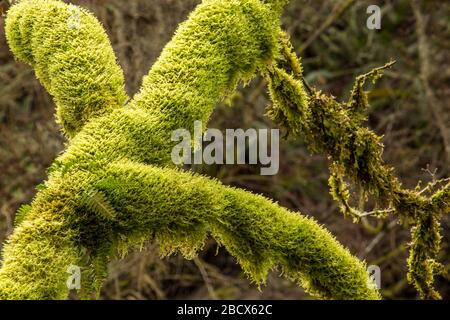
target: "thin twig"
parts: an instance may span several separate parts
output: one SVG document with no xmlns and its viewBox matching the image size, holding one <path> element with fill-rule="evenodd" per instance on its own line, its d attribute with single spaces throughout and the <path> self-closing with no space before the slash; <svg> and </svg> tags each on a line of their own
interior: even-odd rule
<svg viewBox="0 0 450 320">
<path fill-rule="evenodd" d="M 443 118 L 443 113 L 440 109 L 440 104 L 433 91 L 430 86 L 431 72 L 431 68 L 429 46 L 427 41 L 426 28 L 423 16 L 420 10 L 420 5 L 418 0 L 412 0 L 411 4 L 416 20 L 416 31 L 418 39 L 418 50 L 420 62 L 420 79 L 425 95 L 426 103 L 430 110 L 440 132 L 444 146 L 447 161 L 450 161 L 450 134 Z"/>
<path fill-rule="evenodd" d="M 320 35 L 334 23 L 337 19 L 343 15 L 348 8 L 356 2 L 355 0 L 344 0 L 336 4 L 331 13 L 324 22 L 302 45 L 299 50 L 300 53 L 306 50 Z"/>
<path fill-rule="evenodd" d="M 444 179 L 436 180 L 429 183 L 426 187 L 421 190 L 420 190 L 418 194 L 422 194 L 432 189 L 438 184 L 445 183 L 450 181 L 450 178 L 446 178 Z"/>
<path fill-rule="evenodd" d="M 200 272 L 203 279 L 208 292 L 210 296 L 210 298 L 214 299 L 218 299 L 218 297 L 213 288 L 211 285 L 211 282 L 204 266 L 200 259 L 197 257 L 193 259 L 193 260 Z"/>
<path fill-rule="evenodd" d="M 357 214 L 360 218 L 370 216 L 383 216 L 383 215 L 395 212 L 395 209 L 391 208 L 390 209 L 378 210 L 373 210 L 373 211 L 357 213 Z"/>
<path fill-rule="evenodd" d="M 388 224 L 386 229 L 382 231 L 377 235 L 374 238 L 365 249 L 364 251 L 364 255 L 367 256 L 373 249 L 383 238 L 386 234 L 386 230 L 387 231 L 393 228 L 397 223 L 397 222 L 395 219 Z"/>
</svg>

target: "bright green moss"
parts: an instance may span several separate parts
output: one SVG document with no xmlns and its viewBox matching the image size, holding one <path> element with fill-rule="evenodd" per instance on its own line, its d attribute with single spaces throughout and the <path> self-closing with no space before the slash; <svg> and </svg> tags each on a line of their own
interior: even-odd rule
<svg viewBox="0 0 450 320">
<path fill-rule="evenodd" d="M 94 16 L 85 10 L 77 7 L 67 5 L 62 2 L 43 0 L 35 1 L 23 0 L 9 10 L 5 25 L 7 39 L 11 50 L 18 59 L 32 66 L 41 82 L 53 97 L 55 101 L 57 118 L 67 136 L 72 137 L 81 130 L 84 124 L 93 117 L 107 113 L 114 109 L 122 106 L 127 98 L 124 87 L 124 80 L 122 70 L 118 65 L 107 35 L 101 25 Z M 79 13 L 79 19 L 74 26 L 70 26 L 70 20 L 75 11 Z"/>
<path fill-rule="evenodd" d="M 202 247 L 207 236 L 211 235 L 234 256 L 252 280 L 258 283 L 264 282 L 269 270 L 278 267 L 290 278 L 318 297 L 340 299 L 379 299 L 379 293 L 369 285 L 364 263 L 355 258 L 334 239 L 331 234 L 313 220 L 287 210 L 265 198 L 242 190 L 225 187 L 216 181 L 177 170 L 170 160 L 171 130 L 179 128 L 193 129 L 194 120 L 207 121 L 216 103 L 235 88 L 239 81 L 247 81 L 258 72 L 267 72 L 266 67 L 281 56 L 279 17 L 284 1 L 236 0 L 205 0 L 178 29 L 172 41 L 168 44 L 144 81 L 141 90 L 129 104 L 122 107 L 126 96 L 123 90 L 123 78 L 103 29 L 89 13 L 82 11 L 80 29 L 68 30 L 69 7 L 61 2 L 48 0 L 30 1 L 25 0 L 9 9 L 6 26 L 9 45 L 18 58 L 30 64 L 44 85 L 55 98 L 59 122 L 71 139 L 67 149 L 51 166 L 48 178 L 4 248 L 2 267 L 0 271 L 0 299 L 27 298 L 64 298 L 67 294 L 67 267 L 72 264 L 82 267 L 82 296 L 88 297 L 92 290 L 98 291 L 107 273 L 106 267 L 110 257 L 156 237 L 164 255 L 179 251 L 188 258 L 193 258 Z M 295 83 L 296 89 L 285 87 L 300 112 L 309 104 L 306 95 L 294 96 L 304 87 Z M 291 124 L 297 119 L 294 113 L 288 117 Z M 301 73 L 299 62 L 293 69 Z"/>
<path fill-rule="evenodd" d="M 74 230 L 70 230 L 67 226 L 67 219 L 73 212 L 75 201 L 71 191 L 52 187 L 40 193 L 33 203 L 32 207 L 22 222 L 15 228 L 14 232 L 4 247 L 2 266 L 0 273 L 0 299 L 63 299 L 67 297 L 66 281 L 68 276 L 66 272 L 68 266 L 72 264 L 79 265 L 79 256 L 73 241 L 77 236 Z"/>
<path fill-rule="evenodd" d="M 238 80 L 248 80 L 273 59 L 278 49 L 279 16 L 258 0 L 236 1 L 211 1 L 207 0 L 192 13 L 189 20 L 180 25 L 172 41 L 168 44 L 144 81 L 141 89 L 130 104 L 130 108 L 141 108 L 157 115 L 167 128 L 166 134 L 170 134 L 173 129 L 181 128 L 192 129 L 195 119 L 206 123 L 216 102 L 236 87 Z"/>
<path fill-rule="evenodd" d="M 187 257 L 196 255 L 197 250 L 203 246 L 206 237 L 209 233 L 234 256 L 249 276 L 257 283 L 264 282 L 270 269 L 279 265 L 287 276 L 302 284 L 308 290 L 323 298 L 352 299 L 375 299 L 379 297 L 377 292 L 369 288 L 364 264 L 360 262 L 345 249 L 324 229 L 313 220 L 287 210 L 263 197 L 241 190 L 223 186 L 218 182 L 195 175 L 170 169 L 164 169 L 127 162 L 113 163 L 106 169 L 105 178 L 95 182 L 95 188 L 105 194 L 118 214 L 116 221 L 119 231 L 128 244 L 129 239 L 133 239 L 138 244 L 153 235 L 158 238 L 165 253 L 180 251 Z"/>
</svg>

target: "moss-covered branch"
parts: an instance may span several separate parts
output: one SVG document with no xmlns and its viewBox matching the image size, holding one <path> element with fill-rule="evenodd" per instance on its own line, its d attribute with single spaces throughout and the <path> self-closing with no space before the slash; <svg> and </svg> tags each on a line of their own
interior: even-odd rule
<svg viewBox="0 0 450 320">
<path fill-rule="evenodd" d="M 67 149 L 51 166 L 48 179 L 40 189 L 30 208 L 21 213 L 22 218 L 4 248 L 2 266 L 0 270 L 0 299 L 23 298 L 64 298 L 66 294 L 67 267 L 72 264 L 82 266 L 82 293 L 87 297 L 92 289 L 98 290 L 106 275 L 106 264 L 117 251 L 126 251 L 137 243 L 157 237 L 165 254 L 179 249 L 187 258 L 194 256 L 209 233 L 234 255 L 247 273 L 257 282 L 264 281 L 270 267 L 281 266 L 284 273 L 317 297 L 348 299 L 378 299 L 380 294 L 369 283 L 364 264 L 350 254 L 326 230 L 310 219 L 284 209 L 264 198 L 241 190 L 224 187 L 219 182 L 177 171 L 170 160 L 171 130 L 182 127 L 191 130 L 194 120 L 207 121 L 216 102 L 234 89 L 238 81 L 247 80 L 275 60 L 280 48 L 278 41 L 280 10 L 285 1 L 235 0 L 205 0 L 179 29 L 145 79 L 142 89 L 128 105 L 121 107 L 125 99 L 122 76 L 104 32 L 95 18 L 83 10 L 78 28 L 67 30 L 68 6 L 55 0 L 23 1 L 10 9 L 6 22 L 8 41 L 15 55 L 32 66 L 44 85 L 55 98 L 59 121 L 71 139 Z"/>
<path fill-rule="evenodd" d="M 159 240 L 164 252 L 169 253 L 179 249 L 186 257 L 192 257 L 203 244 L 205 238 L 209 233 L 235 257 L 250 277 L 258 283 L 262 282 L 266 279 L 268 271 L 273 267 L 281 266 L 283 273 L 301 284 L 304 288 L 322 298 L 353 299 L 375 299 L 379 297 L 377 291 L 368 285 L 365 267 L 345 249 L 323 228 L 318 226 L 316 222 L 297 213 L 290 212 L 265 198 L 242 190 L 222 186 L 219 182 L 186 173 L 128 163 L 121 163 L 110 166 L 106 172 L 108 177 L 96 184 L 96 188 L 106 194 L 117 211 L 121 213 L 118 223 L 124 230 L 127 239 L 145 240 L 153 233 Z"/>
<path fill-rule="evenodd" d="M 12 51 L 17 58 L 33 67 L 38 78 L 55 100 L 57 118 L 67 136 L 72 137 L 81 130 L 83 126 L 89 119 L 106 113 L 123 105 L 127 99 L 125 91 L 123 73 L 118 64 L 106 33 L 96 18 L 90 13 L 82 8 L 71 6 L 59 1 L 49 1 L 45 0 L 31 1 L 24 0 L 12 7 L 8 12 L 5 28 L 7 40 Z"/>
<path fill-rule="evenodd" d="M 382 159 L 383 146 L 380 137 L 360 123 L 367 119 L 365 113 L 369 105 L 364 85 L 369 78 L 375 80 L 382 76 L 382 71 L 394 64 L 389 63 L 382 67 L 373 70 L 357 78 L 348 103 L 341 103 L 333 97 L 315 89 L 308 93 L 304 90 L 300 62 L 292 50 L 287 37 L 282 35 L 283 56 L 280 61 L 269 67 L 266 73 L 273 105 L 268 109 L 268 115 L 276 122 L 285 128 L 289 134 L 303 136 L 313 152 L 327 155 L 330 161 L 330 176 L 329 183 L 332 197 L 340 203 L 341 210 L 345 215 L 353 217 L 356 222 L 366 215 L 350 205 L 350 194 L 346 180 L 350 181 L 366 195 L 373 196 L 378 205 L 387 207 L 388 209 L 372 211 L 375 216 L 384 217 L 393 213 L 406 225 L 411 225 L 412 240 L 410 254 L 408 261 L 409 270 L 408 279 L 425 299 L 439 298 L 439 294 L 433 288 L 434 277 L 442 269 L 436 258 L 439 251 L 441 238 L 439 221 L 442 214 L 450 212 L 448 197 L 450 190 L 449 183 L 428 197 L 422 191 L 405 189 L 393 173 L 393 169 L 386 165 Z"/>
<path fill-rule="evenodd" d="M 234 256 L 249 276 L 257 283 L 264 282 L 270 269 L 279 266 L 285 275 L 297 282 L 310 292 L 322 298 L 353 299 L 379 299 L 378 291 L 369 285 L 364 264 L 357 260 L 324 229 L 311 219 L 289 211 L 263 197 L 241 190 L 223 186 L 219 182 L 173 169 L 163 169 L 123 160 L 90 172 L 76 171 L 72 173 L 53 172 L 52 177 L 34 201 L 26 219 L 18 226 L 9 242 L 5 246 L 3 266 L 0 272 L 0 298 L 7 299 L 30 298 L 63 298 L 68 293 L 65 286 L 67 267 L 72 264 L 83 266 L 84 294 L 89 294 L 91 289 L 98 289 L 105 275 L 106 264 L 111 256 L 155 237 L 159 241 L 163 255 L 178 251 L 188 258 L 192 258 L 203 245 L 209 233 Z M 85 190 L 94 190 L 105 197 L 91 200 L 100 202 L 98 206 L 89 206 L 83 199 Z"/>
</svg>

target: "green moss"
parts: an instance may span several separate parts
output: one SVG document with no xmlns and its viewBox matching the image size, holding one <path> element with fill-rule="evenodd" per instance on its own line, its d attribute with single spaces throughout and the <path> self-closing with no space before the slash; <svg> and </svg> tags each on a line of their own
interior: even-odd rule
<svg viewBox="0 0 450 320">
<path fill-rule="evenodd" d="M 0 273 L 0 299 L 61 299 L 66 298 L 67 294 L 66 282 L 68 275 L 66 271 L 70 264 L 79 265 L 79 256 L 73 241 L 76 237 L 75 232 L 67 227 L 67 219 L 73 209 L 74 201 L 74 196 L 66 190 L 52 189 L 40 193 L 33 203 L 31 209 L 21 223 L 16 228 L 4 247 L 2 265 Z"/>
<path fill-rule="evenodd" d="M 179 251 L 187 258 L 193 258 L 202 247 L 207 236 L 211 235 L 235 257 L 249 277 L 259 284 L 264 282 L 270 268 L 280 268 L 284 274 L 318 297 L 340 299 L 379 299 L 379 293 L 369 285 L 364 263 L 355 258 L 332 237 L 330 233 L 311 219 L 285 209 L 265 198 L 242 190 L 225 187 L 217 181 L 179 171 L 170 161 L 171 131 L 178 128 L 193 129 L 194 120 L 207 121 L 216 103 L 234 89 L 239 81 L 247 81 L 259 72 L 277 72 L 280 76 L 277 83 L 291 106 L 299 106 L 290 115 L 288 106 L 280 111 L 288 124 L 294 126 L 298 118 L 312 116 L 303 113 L 311 102 L 303 92 L 302 84 L 295 81 L 301 70 L 300 62 L 291 67 L 292 75 L 285 75 L 275 68 L 267 70 L 267 66 L 287 52 L 278 40 L 280 36 L 279 17 L 284 1 L 234 0 L 205 0 L 180 27 L 144 80 L 140 91 L 128 105 L 122 106 L 126 98 L 123 88 L 123 78 L 104 31 L 92 15 L 82 9 L 80 29 L 68 29 L 69 7 L 61 2 L 48 0 L 30 1 L 24 0 L 11 8 L 7 15 L 6 26 L 8 41 L 14 54 L 32 66 L 43 84 L 55 98 L 58 118 L 70 140 L 67 149 L 51 166 L 48 179 L 37 194 L 29 210 L 4 247 L 2 267 L 0 271 L 0 299 L 36 299 L 64 298 L 67 294 L 67 267 L 72 264 L 82 268 L 82 297 L 88 297 L 93 290 L 98 292 L 107 274 L 107 263 L 112 256 L 155 238 L 159 240 L 164 255 Z M 336 126 L 331 118 L 329 129 Z M 303 130 L 314 130 L 304 124 Z"/>
<path fill-rule="evenodd" d="M 306 289 L 320 297 L 340 299 L 375 299 L 379 297 L 377 292 L 367 286 L 367 277 L 364 264 L 356 259 L 333 238 L 331 234 L 311 219 L 283 208 L 263 197 L 241 190 L 223 186 L 218 182 L 199 176 L 171 169 L 163 169 L 130 162 L 122 162 L 108 166 L 105 177 L 96 183 L 96 188 L 106 195 L 119 214 L 118 219 L 119 228 L 125 239 L 133 239 L 137 245 L 153 235 L 157 238 L 166 254 L 179 251 L 189 258 L 193 257 L 203 245 L 206 237 L 209 233 L 234 256 L 247 274 L 257 283 L 263 283 L 270 269 L 280 267 L 285 275 L 303 284 Z"/>
<path fill-rule="evenodd" d="M 407 225 L 411 225 L 412 242 L 408 262 L 409 271 L 408 279 L 417 289 L 423 298 L 439 298 L 439 294 L 433 289 L 434 276 L 441 271 L 441 266 L 435 260 L 440 248 L 441 235 L 438 221 L 441 215 L 450 211 L 449 203 L 450 185 L 444 186 L 429 197 L 425 197 L 420 190 L 405 190 L 393 173 L 393 169 L 383 163 L 382 156 L 383 147 L 380 136 L 360 124 L 367 118 L 364 113 L 368 107 L 367 94 L 364 90 L 364 84 L 370 77 L 374 81 L 381 77 L 384 69 L 393 66 L 393 61 L 356 78 L 348 103 L 339 102 L 335 98 L 315 89 L 308 88 L 308 94 L 304 89 L 300 63 L 286 40 L 282 40 L 283 56 L 271 66 L 266 74 L 269 90 L 273 103 L 268 109 L 267 114 L 290 134 L 304 137 L 311 151 L 326 155 L 330 161 L 330 174 L 329 182 L 331 195 L 339 204 L 343 214 L 351 217 L 357 222 L 362 217 L 369 215 L 385 218 L 392 213 Z M 368 195 L 373 196 L 377 204 L 389 208 L 368 213 L 362 213 L 350 205 L 350 194 L 347 181 L 353 183 L 354 189 L 362 191 L 363 199 Z"/>
<path fill-rule="evenodd" d="M 5 24 L 6 36 L 11 50 L 17 58 L 33 67 L 38 78 L 55 100 L 57 118 L 62 127 L 65 134 L 69 137 L 75 136 L 89 119 L 109 112 L 113 109 L 121 107 L 127 98 L 124 88 L 124 80 L 122 71 L 118 64 L 106 33 L 96 18 L 84 9 L 67 5 L 62 2 L 45 0 L 35 1 L 25 0 L 20 2 L 9 10 Z M 79 11 L 79 26 L 69 27 L 69 20 L 74 11 L 72 7 Z"/>
</svg>

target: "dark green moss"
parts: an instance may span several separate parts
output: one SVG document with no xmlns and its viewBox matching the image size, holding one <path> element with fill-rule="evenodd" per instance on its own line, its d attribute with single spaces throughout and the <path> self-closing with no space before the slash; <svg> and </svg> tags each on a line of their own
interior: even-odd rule
<svg viewBox="0 0 450 320">
<path fill-rule="evenodd" d="M 361 124 L 366 118 L 364 113 L 368 107 L 367 94 L 364 90 L 364 84 L 369 78 L 374 81 L 382 76 L 382 70 L 392 66 L 392 62 L 356 78 L 348 103 L 343 103 L 315 89 L 308 88 L 309 94 L 304 90 L 300 62 L 292 51 L 289 44 L 282 40 L 284 57 L 269 68 L 266 74 L 270 93 L 273 103 L 269 108 L 267 114 L 291 135 L 304 137 L 311 151 L 326 155 L 330 162 L 330 174 L 329 184 L 332 197 L 340 204 L 340 208 L 344 215 L 352 217 L 356 222 L 368 214 L 351 207 L 349 202 L 351 197 L 347 181 L 352 182 L 356 190 L 360 189 L 363 194 L 373 196 L 379 206 L 387 206 L 387 209 L 373 211 L 372 215 L 385 219 L 388 214 L 393 214 L 407 225 L 412 225 L 412 242 L 408 262 L 409 272 L 408 279 L 417 289 L 423 298 L 438 298 L 439 294 L 433 288 L 434 275 L 442 268 L 435 260 L 439 251 L 441 235 L 438 221 L 441 215 L 450 211 L 449 201 L 450 185 L 448 184 L 427 198 L 418 190 L 408 190 L 403 188 L 390 167 L 384 164 L 382 157 L 383 145 L 379 136 Z"/>
</svg>

